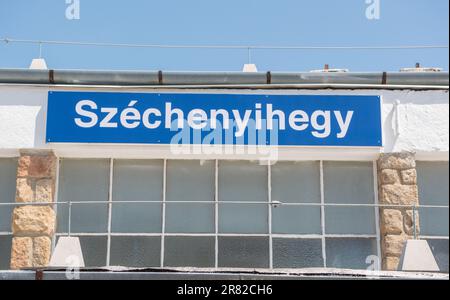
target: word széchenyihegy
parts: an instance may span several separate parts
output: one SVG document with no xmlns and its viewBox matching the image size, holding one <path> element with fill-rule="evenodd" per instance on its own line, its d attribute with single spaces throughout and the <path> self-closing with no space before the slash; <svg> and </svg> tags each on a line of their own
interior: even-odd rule
<svg viewBox="0 0 450 300">
<path fill-rule="evenodd" d="M 267 103 L 263 110 L 262 103 L 256 103 L 254 109 L 246 109 L 245 111 L 234 109 L 229 110 L 221 108 L 206 110 L 195 108 L 187 112 L 177 107 L 173 107 L 171 102 L 165 102 L 165 108 L 163 112 L 159 109 L 150 107 L 141 111 L 134 107 L 138 101 L 134 100 L 130 101 L 127 107 L 120 111 L 117 107 L 98 107 L 94 101 L 88 100 L 79 100 L 75 106 L 75 110 L 78 115 L 74 120 L 76 125 L 83 128 L 89 128 L 97 126 L 104 128 L 116 128 L 121 127 L 132 129 L 141 126 L 150 129 L 155 129 L 161 127 L 172 130 L 183 129 L 185 125 L 197 130 L 222 128 L 220 129 L 229 129 L 232 125 L 236 128 L 235 137 L 242 136 L 250 124 L 254 124 L 256 130 L 286 130 L 287 125 L 295 131 L 303 131 L 311 127 L 311 134 L 317 138 L 327 138 L 332 132 L 336 132 L 336 138 L 345 138 L 351 123 L 354 111 L 350 110 L 343 112 L 336 110 L 314 110 L 309 115 L 306 111 L 298 109 L 288 112 L 273 108 L 273 104 Z M 332 124 L 337 124 L 337 130 L 332 130 Z"/>
</svg>

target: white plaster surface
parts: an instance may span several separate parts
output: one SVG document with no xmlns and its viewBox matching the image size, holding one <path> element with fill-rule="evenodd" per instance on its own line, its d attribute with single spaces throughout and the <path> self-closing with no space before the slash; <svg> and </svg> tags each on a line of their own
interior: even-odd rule
<svg viewBox="0 0 450 300">
<path fill-rule="evenodd" d="M 448 90 L 428 90 L 424 91 L 402 90 L 334 90 L 330 89 L 316 90 L 212 90 L 202 90 L 198 89 L 184 90 L 169 89 L 161 90 L 150 88 L 53 86 L 40 86 L 0 84 L 0 156 L 15 156 L 21 148 L 49 148 L 54 149 L 57 155 L 76 157 L 161 157 L 169 158 L 173 156 L 168 146 L 142 145 L 70 144 L 45 144 L 45 127 L 47 94 L 49 90 L 95 91 L 140 92 L 175 92 L 186 93 L 191 92 L 226 93 L 273 94 L 361 95 L 380 95 L 382 99 L 382 120 L 384 148 L 291 147 L 281 147 L 278 152 L 280 159 L 373 159 L 381 152 L 387 152 L 410 151 L 415 152 L 418 159 L 435 160 L 448 160 L 449 142 L 449 97 Z M 209 158 L 225 158 L 227 155 L 210 155 Z M 176 155 L 180 158 L 193 156 L 185 155 Z"/>
</svg>

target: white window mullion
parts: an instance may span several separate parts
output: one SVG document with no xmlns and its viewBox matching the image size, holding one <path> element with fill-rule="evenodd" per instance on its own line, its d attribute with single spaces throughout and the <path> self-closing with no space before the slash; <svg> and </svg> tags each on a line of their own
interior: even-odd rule
<svg viewBox="0 0 450 300">
<path fill-rule="evenodd" d="M 219 164 L 218 166 L 218 161 L 216 158 L 215 163 L 215 268 L 218 268 L 218 218 L 219 216 L 218 211 L 218 170 Z"/>
<path fill-rule="evenodd" d="M 59 183 L 60 160 L 60 159 L 61 158 L 57 157 L 56 162 L 56 172 L 55 177 L 56 175 L 55 182 L 55 193 L 53 201 L 54 201 L 53 209 L 55 214 L 56 219 L 55 220 L 56 224 L 57 224 L 58 218 L 58 208 L 59 204 L 58 203 Z M 52 254 L 56 245 L 56 241 L 57 237 L 55 233 L 52 239 Z"/>
<path fill-rule="evenodd" d="M 272 197 L 271 192 L 272 194 L 271 183 L 271 164 L 269 160 L 268 165 L 268 170 L 267 168 L 268 174 L 268 221 L 269 241 L 269 265 L 270 269 L 273 269 L 273 249 L 272 228 Z"/>
<path fill-rule="evenodd" d="M 378 191 L 377 170 L 377 162 L 373 160 L 373 181 L 374 195 L 374 199 L 375 207 L 374 205 L 375 220 L 376 224 L 375 225 L 376 232 L 377 248 L 377 255 L 378 259 L 377 264 L 378 270 L 381 270 L 381 259 L 382 261 L 381 252 L 381 244 L 380 227 L 379 206 Z"/>
<path fill-rule="evenodd" d="M 112 214 L 112 194 L 113 186 L 112 188 L 113 182 L 113 176 L 114 160 L 112 157 L 110 160 L 109 186 L 108 201 L 108 222 L 107 231 L 108 229 L 107 236 L 107 250 L 106 265 L 110 267 L 110 257 L 111 249 L 110 251 L 111 241 L 111 234 Z"/>
<path fill-rule="evenodd" d="M 166 188 L 166 184 L 167 164 L 167 159 L 164 159 L 163 174 L 163 186 L 162 213 L 162 225 L 161 244 L 161 250 L 160 263 L 160 267 L 163 268 L 164 266 L 164 247 L 165 227 L 165 214 Z"/>
<path fill-rule="evenodd" d="M 320 164 L 320 188 L 321 208 L 321 221 L 322 239 L 321 237 L 322 243 L 322 248 L 323 266 L 326 267 L 326 247 L 325 232 L 326 234 L 325 225 L 326 227 L 325 220 L 325 208 L 324 203 L 325 205 L 324 198 L 324 193 L 323 166 L 323 162 L 321 159 Z"/>
</svg>

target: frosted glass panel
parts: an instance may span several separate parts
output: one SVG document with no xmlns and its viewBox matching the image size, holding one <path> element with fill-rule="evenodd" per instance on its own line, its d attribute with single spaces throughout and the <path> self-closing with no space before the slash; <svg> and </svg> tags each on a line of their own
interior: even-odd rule
<svg viewBox="0 0 450 300">
<path fill-rule="evenodd" d="M 326 203 L 350 203 L 369 204 L 374 203 L 373 176 L 373 167 L 372 162 L 323 162 L 324 182 L 324 199 Z"/>
<path fill-rule="evenodd" d="M 268 202 L 267 187 L 267 166 L 261 166 L 254 162 L 242 161 L 221 161 L 219 164 L 219 201 L 233 201 Z M 224 233 L 268 233 L 268 205 L 262 204 L 227 204 L 221 203 L 219 206 L 219 232 Z"/>
<path fill-rule="evenodd" d="M 375 234 L 375 224 L 374 207 L 357 207 L 327 206 L 325 209 L 325 214 L 326 218 L 325 222 L 326 226 L 326 233 L 331 234 Z"/>
<path fill-rule="evenodd" d="M 211 233 L 215 231 L 214 220 L 215 207 L 213 202 L 215 201 L 215 161 L 186 160 L 169 160 L 167 164 L 166 221 L 166 232 L 177 233 Z M 194 203 L 178 203 L 180 202 L 169 203 L 172 201 L 208 201 L 208 204 Z"/>
<path fill-rule="evenodd" d="M 107 232 L 107 228 L 108 208 L 106 204 L 72 204 L 71 233 L 89 233 L 93 232 L 98 233 L 103 233 Z"/>
<path fill-rule="evenodd" d="M 273 238 L 273 264 L 275 268 L 296 268 L 319 267 L 323 267 L 322 248 L 320 239 L 299 239 L 277 238 Z"/>
<path fill-rule="evenodd" d="M 165 243 L 164 250 L 165 248 L 164 264 L 165 266 L 180 267 L 214 267 L 215 263 L 215 237 L 174 237 L 170 236 L 165 238 L 164 243 Z"/>
<path fill-rule="evenodd" d="M 430 208 L 422 207 L 417 210 L 419 210 L 419 214 L 420 234 L 423 235 L 427 235 L 434 236 L 432 235 L 441 236 L 449 236 L 449 208 Z"/>
<path fill-rule="evenodd" d="M 86 267 L 101 267 L 106 266 L 107 240 L 107 236 L 79 236 L 84 262 Z"/>
<path fill-rule="evenodd" d="M 114 160 L 114 167 L 113 194 L 113 201 L 162 201 L 163 193 L 163 160 Z M 112 207 L 112 232 L 126 232 L 161 233 L 161 219 L 162 203 L 114 203 Z"/>
<path fill-rule="evenodd" d="M 0 158 L 0 203 L 14 203 L 15 201 L 16 180 L 17 164 L 17 158 Z M 11 232 L 11 216 L 14 206 L 8 205 L 9 206 L 3 205 L 0 208 L 0 232 Z"/>
<path fill-rule="evenodd" d="M 1 206 L 0 207 L 0 232 L 10 232 L 12 231 L 11 226 L 12 216 L 12 212 L 14 208 L 14 206 L 7 206 L 3 205 Z"/>
<path fill-rule="evenodd" d="M 163 160 L 114 160 L 113 201 L 162 201 L 163 189 Z"/>
<path fill-rule="evenodd" d="M 271 177 L 272 197 L 272 201 L 276 201 L 292 203 L 320 203 L 320 187 L 319 162 L 277 162 L 275 165 L 271 166 Z"/>
<path fill-rule="evenodd" d="M 417 180 L 419 191 L 419 196 L 420 204 L 427 205 L 449 205 L 449 162 L 417 162 L 416 168 L 417 174 Z M 448 208 L 444 208 L 448 212 Z"/>
<path fill-rule="evenodd" d="M 59 193 L 59 201 L 63 202 L 74 201 L 80 201 L 88 203 L 86 204 L 72 204 L 71 232 L 107 232 L 107 217 L 108 211 L 107 204 L 89 204 L 92 201 L 108 201 L 109 185 L 109 160 L 103 159 L 96 160 L 92 159 L 85 159 L 81 160 L 75 159 L 63 159 L 60 164 Z M 67 232 L 69 205 L 58 205 L 58 232 Z"/>
<path fill-rule="evenodd" d="M 428 239 L 427 241 L 435 258 L 437 263 L 441 273 L 442 272 L 448 273 L 449 271 L 449 240 L 432 239 Z"/>
<path fill-rule="evenodd" d="M 114 232 L 127 233 L 125 232 L 134 233 L 161 233 L 162 223 L 161 217 L 162 205 L 157 203 L 113 203 L 112 208 L 112 231 Z"/>
<path fill-rule="evenodd" d="M 229 267 L 252 268 L 269 268 L 269 239 L 265 237 L 219 237 L 219 250 L 218 263 L 219 267 Z"/>
<path fill-rule="evenodd" d="M 267 166 L 262 166 L 255 162 L 241 161 L 219 161 L 219 201 L 250 201 L 267 202 L 268 200 L 267 189 Z"/>
<path fill-rule="evenodd" d="M 284 205 L 272 207 L 272 232 L 280 234 L 321 234 L 321 214 L 319 206 L 304 206 Z"/>
<path fill-rule="evenodd" d="M 230 204 L 227 203 L 223 204 L 219 204 L 219 232 L 222 233 L 260 233 L 258 234 L 268 233 L 268 205 L 264 204 Z"/>
<path fill-rule="evenodd" d="M 113 236 L 111 239 L 111 252 L 110 265 L 117 266 L 146 267 L 151 267 L 160 266 L 160 261 L 161 237 L 148 237 L 126 236 Z"/>
<path fill-rule="evenodd" d="M 366 269 L 370 265 L 366 263 L 366 258 L 370 255 L 377 255 L 376 239 L 358 238 L 330 238 L 326 239 L 327 267 L 338 268 L 361 269 Z"/>
<path fill-rule="evenodd" d="M 214 208 L 214 204 L 184 203 L 166 203 L 166 232 L 173 233 L 215 233 L 214 215 L 215 211 Z"/>
<path fill-rule="evenodd" d="M 166 201 L 215 201 L 215 161 L 185 160 L 169 160 L 167 163 L 167 184 Z"/>
<path fill-rule="evenodd" d="M 12 236 L 10 235 L 3 235 L 1 236 L 0 237 L 0 270 L 6 270 L 10 269 L 10 258 L 11 252 Z"/>
</svg>

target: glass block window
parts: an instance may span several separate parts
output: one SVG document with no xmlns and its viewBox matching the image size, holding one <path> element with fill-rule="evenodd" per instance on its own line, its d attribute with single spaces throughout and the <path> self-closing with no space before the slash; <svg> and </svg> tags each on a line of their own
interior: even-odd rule
<svg viewBox="0 0 450 300">
<path fill-rule="evenodd" d="M 362 238 L 326 238 L 327 267 L 328 266 L 335 268 L 360 269 L 366 269 L 368 266 L 366 262 L 366 258 L 371 255 L 376 255 L 377 251 L 376 243 L 376 239 Z"/>
<path fill-rule="evenodd" d="M 173 233 L 215 233 L 215 219 L 214 215 L 215 211 L 215 161 L 184 160 L 167 161 L 167 179 L 165 219 L 166 223 L 166 232 Z"/>
<path fill-rule="evenodd" d="M 327 205 L 325 208 L 325 215 L 326 233 L 335 234 L 375 234 L 376 223 L 374 216 L 374 208 L 369 206 L 357 206 L 357 204 L 374 204 L 373 166 L 371 162 L 324 162 L 323 166 L 324 182 L 324 200 Z M 344 205 L 349 203 L 349 207 Z"/>
<path fill-rule="evenodd" d="M 109 161 L 106 159 L 62 159 L 60 164 L 58 200 L 64 204 L 58 205 L 57 216 L 58 214 L 58 231 L 62 232 L 81 233 L 106 233 L 108 225 L 108 206 L 107 204 L 109 192 Z"/>
<path fill-rule="evenodd" d="M 66 235 L 70 229 L 71 234 L 81 238 L 81 244 L 87 266 L 169 267 L 229 268 L 307 268 L 312 267 L 367 268 L 366 259 L 369 255 L 378 255 L 374 193 L 373 162 L 280 161 L 272 165 L 264 165 L 254 161 L 210 160 L 193 160 L 61 159 L 59 177 L 58 236 Z"/>
<path fill-rule="evenodd" d="M 275 268 L 303 268 L 322 267 L 324 263 L 322 255 L 322 243 L 321 239 L 293 238 L 273 238 L 273 264 Z"/>
<path fill-rule="evenodd" d="M 0 270 L 6 270 L 10 269 L 11 248 L 12 242 L 12 235 L 10 234 L 1 234 L 0 237 Z"/>
<path fill-rule="evenodd" d="M 264 234 L 268 234 L 268 202 L 267 177 L 268 175 L 267 166 L 260 165 L 256 162 L 242 161 L 221 161 L 219 164 L 218 185 L 219 203 L 219 233 L 243 233 Z"/>
<path fill-rule="evenodd" d="M 253 268 L 269 268 L 269 237 L 238 237 L 240 236 L 233 237 L 227 236 L 219 238 L 219 251 L 218 263 L 219 267 Z"/>
<path fill-rule="evenodd" d="M 10 268 L 10 260 L 12 236 L 11 222 L 12 212 L 15 206 L 8 204 L 9 203 L 15 203 L 16 181 L 17 166 L 18 160 L 17 158 L 0 158 L 0 270 L 6 270 Z"/>
<path fill-rule="evenodd" d="M 84 262 L 87 267 L 101 267 L 106 265 L 107 259 L 107 236 L 79 236 L 80 244 L 82 251 Z"/>
<path fill-rule="evenodd" d="M 319 162 L 278 162 L 271 167 L 272 201 L 278 201 L 283 204 L 279 206 L 272 206 L 272 232 L 278 234 L 321 234 L 321 210 L 319 205 L 299 205 L 309 203 L 316 204 L 320 204 L 321 200 L 320 191 L 320 167 Z"/>
<path fill-rule="evenodd" d="M 110 261 L 110 265 L 132 267 L 156 267 L 160 265 L 161 239 L 159 236 L 114 236 L 111 238 Z"/>
<path fill-rule="evenodd" d="M 0 232 L 11 232 L 11 214 L 13 210 L 14 206 L 10 205 L 6 205 L 6 203 L 15 203 L 16 181 L 17 165 L 18 161 L 17 158 L 0 158 L 0 203 L 3 203 L 5 205 L 0 206 Z"/>
<path fill-rule="evenodd" d="M 112 232 L 135 233 L 161 233 L 162 227 L 162 210 L 163 188 L 163 161 L 159 160 L 115 160 L 113 170 L 112 201 Z"/>
<path fill-rule="evenodd" d="M 420 238 L 427 240 L 441 272 L 449 273 L 449 192 L 449 162 L 435 161 L 416 161 L 417 181 L 419 192 L 419 210 Z"/>
<path fill-rule="evenodd" d="M 165 256 L 164 258 L 166 266 L 177 267 L 215 267 L 215 238 L 211 236 L 167 236 L 165 239 Z"/>
<path fill-rule="evenodd" d="M 449 273 L 449 240 L 448 238 L 446 239 L 427 239 L 427 241 L 433 254 L 436 261 L 441 272 Z"/>
<path fill-rule="evenodd" d="M 449 203 L 449 162 L 430 162 L 418 161 L 416 166 L 418 187 L 419 191 L 419 200 L 421 208 L 419 213 L 420 217 L 420 227 L 421 235 L 430 236 L 449 236 L 449 211 L 448 207 Z"/>
</svg>

